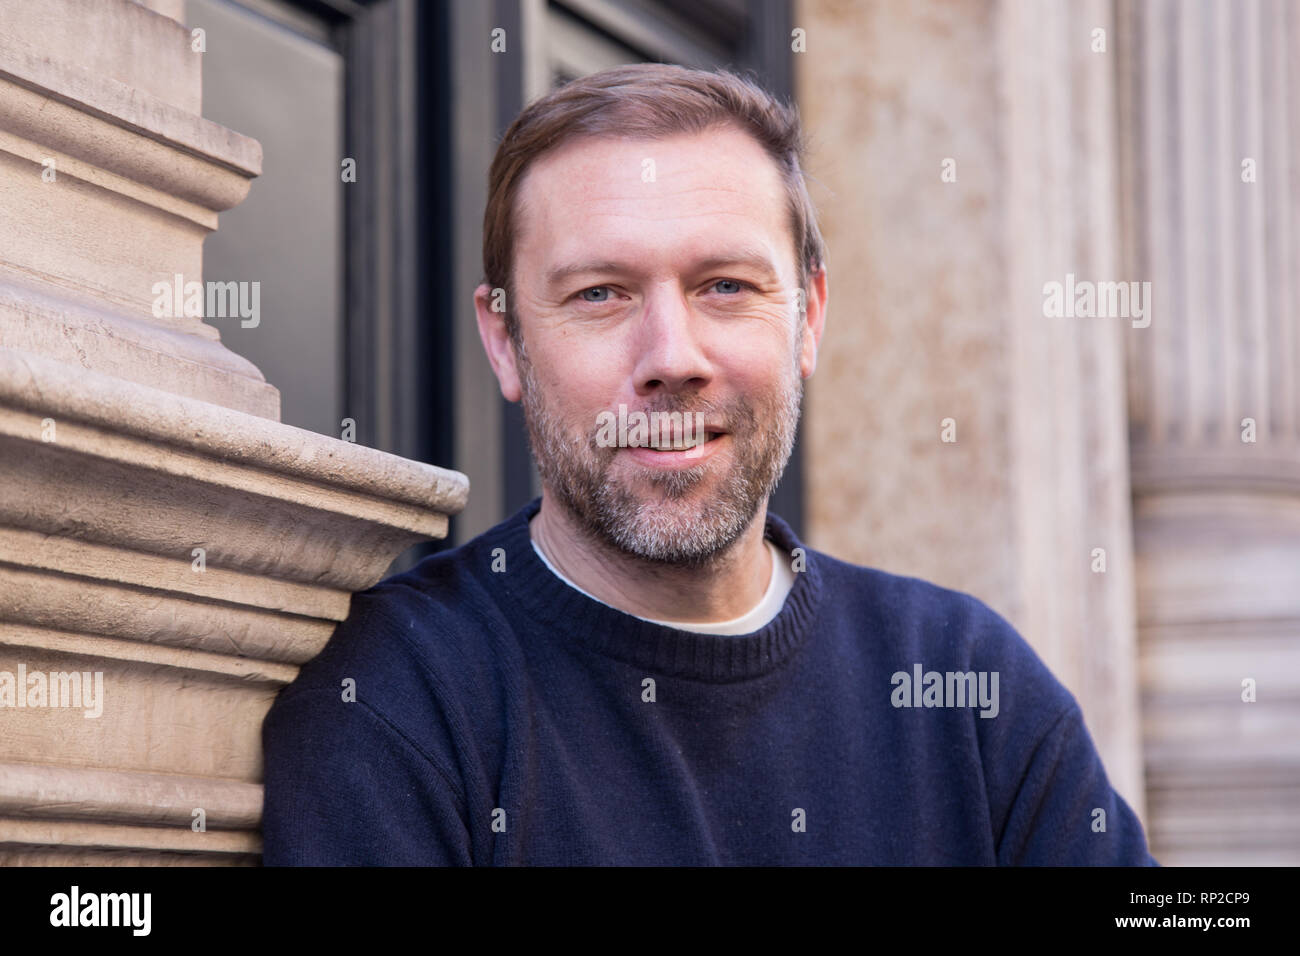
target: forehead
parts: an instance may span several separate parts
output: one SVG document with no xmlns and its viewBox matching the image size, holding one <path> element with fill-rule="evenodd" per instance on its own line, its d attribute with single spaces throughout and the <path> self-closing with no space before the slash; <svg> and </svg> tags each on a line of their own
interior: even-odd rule
<svg viewBox="0 0 1300 956">
<path fill-rule="evenodd" d="M 581 137 L 538 159 L 528 170 L 517 193 L 516 252 L 520 259 L 552 258 L 578 246 L 697 242 L 706 246 L 743 237 L 774 245 L 773 254 L 792 252 L 786 190 L 776 163 L 751 135 L 730 126 L 654 139 L 596 136 Z"/>
</svg>

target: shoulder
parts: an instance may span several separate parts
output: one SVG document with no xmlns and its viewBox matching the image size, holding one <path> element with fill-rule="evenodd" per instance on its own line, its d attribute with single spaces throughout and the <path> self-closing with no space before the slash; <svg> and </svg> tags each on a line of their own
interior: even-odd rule
<svg viewBox="0 0 1300 956">
<path fill-rule="evenodd" d="M 1028 644 L 1004 616 L 975 596 L 916 577 L 891 573 L 871 567 L 852 564 L 815 550 L 811 554 L 818 563 L 823 577 L 822 596 L 830 615 L 849 615 L 871 626 L 872 631 L 885 633 L 895 645 L 927 649 L 953 660 L 1008 659 L 1035 656 Z"/>
<path fill-rule="evenodd" d="M 767 533 L 786 552 L 798 547 L 811 579 L 805 593 L 814 594 L 816 630 L 835 634 L 833 653 L 840 659 L 856 659 L 864 672 L 892 674 L 920 666 L 923 672 L 959 673 L 984 672 L 1023 693 L 1016 713 L 1035 727 L 1061 715 L 1075 700 L 1054 676 L 1028 642 L 1004 616 L 973 595 L 916 577 L 851 563 L 803 544 L 784 520 L 769 511 Z"/>
<path fill-rule="evenodd" d="M 302 666 L 296 679 L 281 692 L 272 710 L 299 714 L 298 722 L 324 719 L 339 710 L 328 703 L 349 696 L 384 725 L 428 751 L 464 744 L 465 735 L 489 715 L 495 696 L 492 689 L 505 679 L 500 672 L 511 654 L 501 652 L 511 635 L 489 583 L 477 564 L 484 546 L 478 540 L 429 557 L 410 570 L 353 595 L 348 617 L 339 623 L 322 652 Z M 268 722 L 288 734 L 294 726 L 285 721 Z"/>
<path fill-rule="evenodd" d="M 839 617 L 855 625 L 846 631 L 888 672 L 911 671 L 919 665 L 922 672 L 989 674 L 989 682 L 996 678 L 1004 700 L 1003 715 L 1029 732 L 1043 730 L 1077 702 L 1053 674 L 1033 647 L 1003 615 L 975 596 L 921 579 L 848 563 L 820 552 L 812 552 L 823 573 L 823 619 Z"/>
</svg>

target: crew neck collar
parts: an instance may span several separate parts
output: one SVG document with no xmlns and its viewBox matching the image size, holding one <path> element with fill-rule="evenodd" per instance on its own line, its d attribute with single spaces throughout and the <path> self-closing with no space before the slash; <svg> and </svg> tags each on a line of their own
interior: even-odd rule
<svg viewBox="0 0 1300 956">
<path fill-rule="evenodd" d="M 721 635 L 692 632 L 639 618 L 597 601 L 574 588 L 550 571 L 532 547 L 528 521 L 540 510 L 541 497 L 532 500 L 494 530 L 489 548 L 503 547 L 507 563 L 507 573 L 492 576 L 494 585 L 505 588 L 508 607 L 517 612 L 519 626 L 544 630 L 550 636 L 598 654 L 664 674 L 720 683 L 755 678 L 778 668 L 811 637 L 822 590 L 820 556 L 806 548 L 780 516 L 768 512 L 764 534 L 788 554 L 800 549 L 806 569 L 796 574 L 794 584 L 780 612 L 762 628 L 747 635 Z"/>
<path fill-rule="evenodd" d="M 729 620 L 704 624 L 700 622 L 674 622 L 660 619 L 648 618 L 642 615 L 633 615 L 640 619 L 695 632 L 729 634 L 741 634 L 749 632 L 738 630 L 742 623 L 757 615 L 761 609 L 768 608 L 769 618 L 774 615 L 769 608 L 779 592 L 782 604 L 788 593 L 783 587 L 784 576 L 778 563 L 783 553 L 766 535 L 763 539 L 764 550 L 770 556 L 769 584 L 751 608 Z M 529 522 L 531 544 L 545 566 L 565 583 L 591 598 L 609 606 L 613 606 L 592 594 L 565 575 L 552 563 L 535 537 L 531 537 L 531 518 Z"/>
</svg>

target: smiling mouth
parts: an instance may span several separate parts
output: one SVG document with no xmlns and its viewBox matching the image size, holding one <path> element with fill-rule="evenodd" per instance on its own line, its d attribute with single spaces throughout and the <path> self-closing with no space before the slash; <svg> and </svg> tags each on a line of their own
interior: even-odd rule
<svg viewBox="0 0 1300 956">
<path fill-rule="evenodd" d="M 693 436 L 687 437 L 667 438 L 661 437 L 642 446 L 628 446 L 631 447 L 641 447 L 656 451 L 682 451 L 704 446 L 726 433 L 719 431 L 707 430 L 702 439 Z"/>
</svg>

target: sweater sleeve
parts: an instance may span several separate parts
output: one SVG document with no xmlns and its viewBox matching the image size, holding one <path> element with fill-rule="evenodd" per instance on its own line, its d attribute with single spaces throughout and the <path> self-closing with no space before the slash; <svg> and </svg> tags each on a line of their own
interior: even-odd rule
<svg viewBox="0 0 1300 956">
<path fill-rule="evenodd" d="M 1072 701 L 1039 739 L 1030 758 L 998 842 L 998 865 L 1049 865 L 1158 866 L 1150 854 L 1141 824 L 1129 805 L 1112 789 L 1076 701 Z"/>
<path fill-rule="evenodd" d="M 406 737 L 365 702 L 343 702 L 333 689 L 305 688 L 281 693 L 264 722 L 265 783 L 262 827 L 265 865 L 470 865 L 471 844 L 459 788 Z"/>
</svg>

